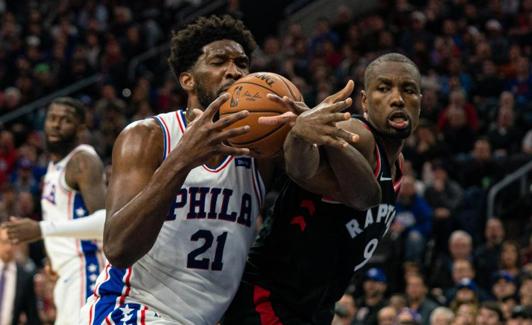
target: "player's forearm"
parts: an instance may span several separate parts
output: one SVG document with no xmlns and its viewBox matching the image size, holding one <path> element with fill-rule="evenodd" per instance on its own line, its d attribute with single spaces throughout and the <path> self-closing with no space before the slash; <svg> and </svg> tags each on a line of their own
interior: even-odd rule
<svg viewBox="0 0 532 325">
<path fill-rule="evenodd" d="M 360 210 L 365 210 L 378 204 L 381 199 L 381 188 L 366 158 L 355 148 L 351 146 L 341 149 L 336 148 L 329 146 L 324 146 L 328 156 L 328 160 L 332 170 L 337 180 L 342 201 L 347 205 Z"/>
<path fill-rule="evenodd" d="M 291 131 L 286 138 L 283 149 L 284 151 L 286 173 L 292 178 L 296 180 L 307 180 L 316 175 L 320 165 L 320 153 L 318 147 L 308 142 L 297 136 Z"/>
<path fill-rule="evenodd" d="M 103 240 L 103 232 L 105 220 L 105 210 L 101 209 L 88 216 L 82 218 L 57 222 L 51 221 L 52 220 L 41 221 L 39 224 L 41 231 L 42 237 L 71 237 L 84 240 Z"/>
<path fill-rule="evenodd" d="M 190 170 L 185 164 L 167 159 L 156 171 L 144 189 L 119 210 L 113 213 L 106 221 L 104 235 L 104 249 L 106 256 L 112 264 L 118 267 L 129 267 L 148 252 L 155 242 L 162 226 L 167 217 L 171 207 L 176 198 L 176 194 L 182 186 Z"/>
</svg>

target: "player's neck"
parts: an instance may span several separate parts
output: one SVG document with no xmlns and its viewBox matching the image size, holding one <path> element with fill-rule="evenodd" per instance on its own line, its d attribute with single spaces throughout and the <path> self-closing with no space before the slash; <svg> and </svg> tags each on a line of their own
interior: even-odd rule
<svg viewBox="0 0 532 325">
<path fill-rule="evenodd" d="M 398 158 L 401 152 L 404 145 L 405 141 L 404 139 L 383 139 L 384 148 L 385 150 L 386 156 L 390 165 L 394 165 Z"/>
<path fill-rule="evenodd" d="M 70 146 L 66 146 L 65 148 L 61 148 L 54 151 L 49 151 L 49 159 L 54 163 L 56 163 L 61 160 L 65 158 L 77 145 L 77 143 L 74 143 L 74 144 Z"/>
</svg>

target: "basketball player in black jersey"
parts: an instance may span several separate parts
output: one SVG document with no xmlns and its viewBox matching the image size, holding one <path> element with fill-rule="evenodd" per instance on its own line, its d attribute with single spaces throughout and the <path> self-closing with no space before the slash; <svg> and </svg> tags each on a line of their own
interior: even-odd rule
<svg viewBox="0 0 532 325">
<path fill-rule="evenodd" d="M 402 157 L 401 150 L 405 140 L 418 125 L 421 98 L 419 70 L 411 60 L 401 54 L 391 53 L 379 57 L 366 67 L 362 97 L 363 117 L 355 117 L 335 125 L 360 137 L 352 146 L 330 146 L 339 139 L 326 139 L 316 129 L 330 126 L 321 118 L 322 114 L 319 107 L 302 113 L 297 118 L 284 146 L 286 170 L 292 180 L 285 186 L 276 202 L 272 218 L 266 223 L 249 255 L 245 273 L 239 290 L 224 319 L 224 325 L 247 324 L 330 324 L 333 317 L 334 304 L 341 297 L 353 275 L 366 265 L 395 217 L 396 194 L 400 187 Z M 357 197 L 365 195 L 367 189 L 372 190 L 372 184 L 364 178 L 345 177 L 354 168 L 373 170 L 374 179 L 380 187 L 380 200 L 378 205 L 370 208 L 356 207 Z M 324 192 L 327 187 L 318 176 L 321 172 L 321 168 L 327 161 L 339 183 L 352 190 L 347 193 Z M 340 149 L 364 157 L 359 166 L 348 166 L 334 159 Z M 302 104 L 290 102 L 287 98 L 278 98 L 298 114 Z M 316 159 L 295 160 L 290 158 L 303 153 Z"/>
</svg>

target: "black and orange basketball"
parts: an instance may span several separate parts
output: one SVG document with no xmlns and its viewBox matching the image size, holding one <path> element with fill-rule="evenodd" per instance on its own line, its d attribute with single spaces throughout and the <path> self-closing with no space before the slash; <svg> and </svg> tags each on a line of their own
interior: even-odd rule
<svg viewBox="0 0 532 325">
<path fill-rule="evenodd" d="M 245 110 L 250 112 L 249 116 L 231 125 L 230 128 L 234 128 L 246 125 L 250 125 L 250 131 L 243 135 L 232 138 L 228 140 L 229 144 L 235 147 L 243 147 L 248 148 L 254 152 L 258 157 L 270 157 L 278 153 L 282 148 L 283 143 L 290 128 L 288 124 L 278 125 L 263 125 L 258 123 L 258 118 L 264 116 L 275 116 L 285 113 L 287 110 L 284 106 L 268 98 L 267 94 L 272 93 L 281 97 L 286 96 L 296 101 L 302 101 L 302 95 L 294 84 L 282 76 L 274 73 L 264 72 L 258 72 L 247 75 L 235 82 L 226 92 L 231 96 L 220 108 L 220 115 L 222 116 Z"/>
</svg>

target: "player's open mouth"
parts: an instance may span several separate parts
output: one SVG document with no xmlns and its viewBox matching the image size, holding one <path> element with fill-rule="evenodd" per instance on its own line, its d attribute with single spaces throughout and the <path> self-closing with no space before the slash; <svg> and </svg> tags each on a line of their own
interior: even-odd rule
<svg viewBox="0 0 532 325">
<path fill-rule="evenodd" d="M 388 120 L 388 123 L 394 128 L 399 129 L 403 129 L 409 126 L 410 121 L 408 116 L 406 113 L 402 112 L 396 112 L 391 114 Z"/>
<path fill-rule="evenodd" d="M 61 137 L 58 135 L 48 135 L 47 138 L 49 142 L 56 142 L 61 140 Z"/>
</svg>

